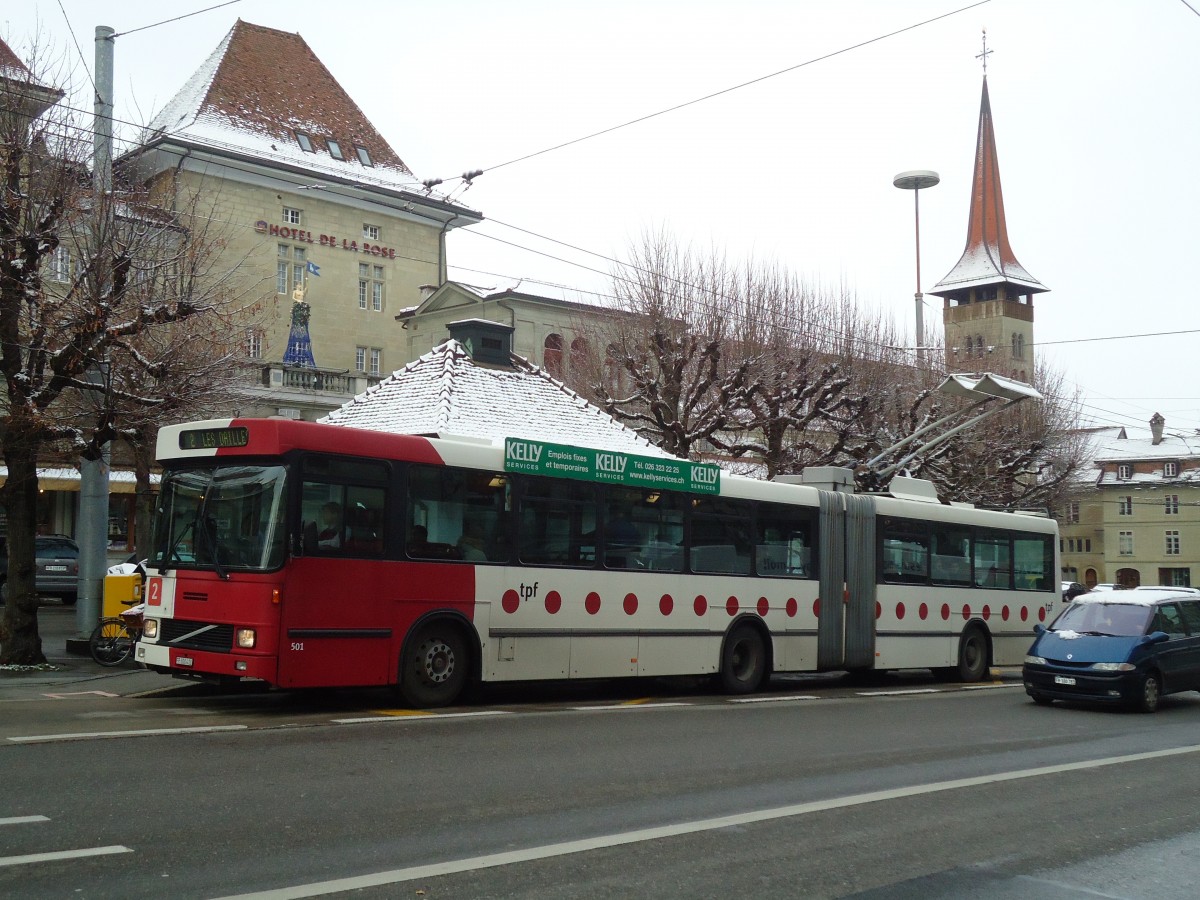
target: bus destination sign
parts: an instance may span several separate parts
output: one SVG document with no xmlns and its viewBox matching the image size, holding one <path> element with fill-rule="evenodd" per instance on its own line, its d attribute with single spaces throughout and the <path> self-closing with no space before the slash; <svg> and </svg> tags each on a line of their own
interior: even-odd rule
<svg viewBox="0 0 1200 900">
<path fill-rule="evenodd" d="M 693 463 L 687 460 L 638 456 L 626 453 L 539 442 L 515 438 L 505 438 L 505 470 L 532 474 L 602 482 L 632 487 L 684 490 L 695 493 L 719 494 L 720 468 L 712 464 Z"/>
<path fill-rule="evenodd" d="M 224 428 L 190 429 L 181 431 L 179 437 L 180 450 L 199 450 L 244 447 L 249 444 L 249 430 L 245 427 L 226 427 Z"/>
</svg>

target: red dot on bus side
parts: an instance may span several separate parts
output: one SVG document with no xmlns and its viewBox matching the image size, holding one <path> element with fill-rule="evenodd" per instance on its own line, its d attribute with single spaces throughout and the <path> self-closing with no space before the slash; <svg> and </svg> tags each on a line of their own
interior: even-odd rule
<svg viewBox="0 0 1200 900">
<path fill-rule="evenodd" d="M 1002 620 L 1005 621 L 1009 620 L 1010 611 L 1008 606 L 1004 605 L 1001 612 Z"/>
<path fill-rule="evenodd" d="M 728 615 L 732 616 L 736 615 L 739 609 L 739 601 L 735 596 L 731 596 L 727 599 L 726 606 L 726 610 Z"/>
<path fill-rule="evenodd" d="M 813 613 L 814 617 L 819 617 L 820 613 L 820 598 L 816 598 L 813 603 Z"/>
<path fill-rule="evenodd" d="M 793 618 L 797 615 L 798 609 L 798 601 L 794 598 L 789 598 L 786 603 L 785 608 L 786 613 L 789 618 Z"/>
<path fill-rule="evenodd" d="M 962 616 L 964 620 L 970 619 L 971 613 L 969 604 L 964 604 L 962 611 Z"/>
<path fill-rule="evenodd" d="M 926 620 L 929 611 L 927 603 L 922 602 L 919 607 L 918 612 L 920 620 Z"/>
<path fill-rule="evenodd" d="M 595 615 L 600 610 L 601 604 L 601 599 L 598 593 L 593 591 L 588 594 L 585 600 L 585 609 L 588 614 Z"/>
<path fill-rule="evenodd" d="M 628 615 L 633 615 L 636 613 L 638 606 L 638 599 L 636 595 L 632 593 L 630 593 L 625 596 L 623 604 L 624 612 Z"/>
<path fill-rule="evenodd" d="M 559 612 L 561 608 L 561 595 L 556 591 L 551 590 L 546 596 L 545 601 L 545 606 L 548 613 L 555 614 Z"/>
<path fill-rule="evenodd" d="M 882 605 L 878 600 L 875 605 L 875 617 L 877 620 L 881 618 L 882 612 Z"/>
<path fill-rule="evenodd" d="M 759 597 L 757 604 L 757 611 L 760 616 L 766 617 L 769 611 L 769 601 L 764 597 Z"/>
<path fill-rule="evenodd" d="M 660 599 L 659 604 L 659 608 L 662 615 L 667 616 L 673 611 L 673 599 L 670 594 L 664 594 Z"/>
<path fill-rule="evenodd" d="M 1038 616 L 1040 622 L 1045 622 L 1046 612 L 1044 607 L 1039 607 Z"/>
<path fill-rule="evenodd" d="M 505 612 L 510 614 L 514 613 L 518 610 L 520 603 L 520 599 L 516 590 L 509 589 L 505 592 L 502 598 L 502 607 Z"/>
<path fill-rule="evenodd" d="M 1026 621 L 1028 618 L 1028 611 L 1027 607 L 1022 606 L 1020 614 L 1021 621 Z"/>
<path fill-rule="evenodd" d="M 705 595 L 697 595 L 694 601 L 694 609 L 697 616 L 702 616 L 706 613 L 708 604 Z"/>
<path fill-rule="evenodd" d="M 990 606 L 985 604 L 982 611 L 982 616 L 985 621 L 990 618 Z"/>
<path fill-rule="evenodd" d="M 898 602 L 896 606 L 896 615 L 897 619 L 903 619 L 905 615 L 905 606 L 903 602 Z"/>
<path fill-rule="evenodd" d="M 948 620 L 950 617 L 950 608 L 948 604 L 943 604 L 941 610 L 941 616 L 944 620 Z"/>
</svg>

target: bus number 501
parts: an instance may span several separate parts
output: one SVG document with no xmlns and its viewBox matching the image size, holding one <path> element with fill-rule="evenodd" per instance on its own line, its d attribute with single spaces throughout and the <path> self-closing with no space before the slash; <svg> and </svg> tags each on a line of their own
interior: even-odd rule
<svg viewBox="0 0 1200 900">
<path fill-rule="evenodd" d="M 291 642 L 291 651 L 303 651 L 304 647 L 303 642 Z"/>
</svg>

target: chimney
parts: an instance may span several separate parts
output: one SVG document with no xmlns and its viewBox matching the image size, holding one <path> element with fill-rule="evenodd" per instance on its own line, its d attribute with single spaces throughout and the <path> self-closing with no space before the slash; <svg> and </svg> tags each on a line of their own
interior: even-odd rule
<svg viewBox="0 0 1200 900">
<path fill-rule="evenodd" d="M 464 346 L 475 362 L 480 363 L 511 367 L 512 337 L 514 330 L 513 326 L 482 319 L 474 318 L 449 323 L 447 327 L 452 338 Z"/>
<path fill-rule="evenodd" d="M 420 298 L 422 303 L 423 302 L 430 297 L 433 293 L 437 291 L 438 287 L 437 285 L 427 284 L 419 286 Z"/>
<path fill-rule="evenodd" d="M 1153 445 L 1157 445 L 1161 443 L 1163 439 L 1163 432 L 1165 423 L 1165 419 L 1161 414 L 1156 412 L 1151 418 L 1149 423 L 1151 428 Z"/>
</svg>

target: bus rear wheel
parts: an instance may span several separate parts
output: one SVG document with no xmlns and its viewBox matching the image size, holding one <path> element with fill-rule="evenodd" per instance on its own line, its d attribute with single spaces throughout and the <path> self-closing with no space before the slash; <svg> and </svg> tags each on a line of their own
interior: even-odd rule
<svg viewBox="0 0 1200 900">
<path fill-rule="evenodd" d="M 751 626 L 739 626 L 729 634 L 723 647 L 720 673 L 720 683 L 724 692 L 732 694 L 748 694 L 759 689 L 767 674 L 767 658 L 766 649 L 761 633 Z"/>
<path fill-rule="evenodd" d="M 469 666 L 467 644 L 459 628 L 446 620 L 420 625 L 406 644 L 399 671 L 399 691 L 402 698 L 413 707 L 422 708 L 449 705 L 457 699 L 467 681 Z"/>
</svg>

